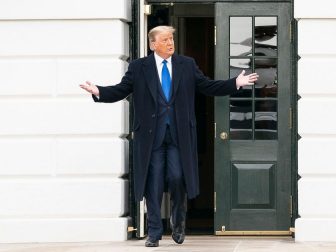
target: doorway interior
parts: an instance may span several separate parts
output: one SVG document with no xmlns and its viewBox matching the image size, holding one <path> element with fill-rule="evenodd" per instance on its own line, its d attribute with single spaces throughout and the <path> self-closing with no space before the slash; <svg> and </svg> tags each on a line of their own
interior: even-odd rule
<svg viewBox="0 0 336 252">
<path fill-rule="evenodd" d="M 191 13 L 187 16 L 183 15 L 191 5 L 183 4 L 173 6 L 165 5 L 152 5 L 152 11 L 150 16 L 148 16 L 148 31 L 152 28 L 159 25 L 172 25 L 176 30 L 174 38 L 175 42 L 175 48 L 177 53 L 194 58 L 199 67 L 205 75 L 212 79 L 214 78 L 214 19 L 213 15 L 214 11 L 214 6 L 210 4 L 193 5 L 193 11 L 187 11 Z M 195 108 L 197 123 L 198 159 L 200 183 L 200 195 L 194 199 L 188 201 L 187 219 L 186 222 L 186 234 L 213 234 L 214 226 L 214 98 L 196 92 L 195 103 Z M 169 234 L 169 220 L 164 218 L 163 221 L 165 223 L 166 231 Z M 151 53 L 149 49 L 148 54 Z"/>
<path fill-rule="evenodd" d="M 178 54 L 189 56 L 195 59 L 199 67 L 205 75 L 213 79 L 215 75 L 215 67 L 214 63 L 216 59 L 215 50 L 215 4 L 165 4 L 152 4 L 151 13 L 147 18 L 147 29 L 149 30 L 158 25 L 171 25 L 176 28 L 175 37 L 175 47 Z M 200 195 L 195 199 L 188 201 L 188 206 L 186 226 L 186 234 L 214 234 L 215 224 L 215 205 L 219 203 L 215 199 L 216 195 L 215 190 L 215 162 L 214 158 L 215 148 L 215 99 L 201 94 L 196 94 L 195 104 L 197 123 L 198 151 L 198 158 L 200 181 Z M 284 178 L 292 181 L 291 196 L 282 206 L 291 210 L 290 222 L 292 227 L 297 214 L 297 182 L 296 178 L 297 170 L 296 160 L 297 136 L 297 125 L 290 126 L 291 132 L 284 138 L 280 138 L 293 143 L 290 149 L 291 154 L 283 156 L 281 160 L 287 160 L 289 156 L 293 157 L 291 162 L 281 167 L 290 167 Z M 291 74 L 291 78 L 284 82 L 290 89 L 288 93 L 292 102 L 288 117 L 284 112 L 280 121 L 282 125 L 281 129 L 286 129 L 285 120 L 294 121 L 296 118 L 296 98 L 295 69 L 293 67 L 286 68 L 286 72 Z M 256 20 L 254 16 L 262 16 L 267 14 L 269 10 L 276 11 L 279 5 L 269 6 L 266 4 L 259 3 L 259 9 L 253 4 L 255 13 L 250 14 L 246 14 L 244 9 L 238 12 L 239 16 L 253 16 L 253 20 Z M 170 234 L 169 225 L 169 214 L 167 211 L 169 204 L 168 197 L 164 197 L 164 206 L 163 221 L 165 225 L 167 234 Z M 279 28 L 283 35 L 291 24 L 288 20 L 284 22 L 279 21 Z M 284 54 L 281 53 L 282 61 L 281 67 L 289 65 L 293 56 L 289 55 L 284 58 Z M 295 48 L 293 43 L 283 40 L 280 44 L 282 46 L 290 44 L 292 55 L 295 54 Z M 278 16 L 279 20 L 283 20 L 283 15 L 278 13 L 274 13 Z M 217 49 L 219 44 L 223 45 L 223 41 L 217 41 Z M 223 46 L 218 53 L 223 56 Z M 285 14 L 292 16 L 291 11 L 286 11 Z M 239 8 L 232 3 L 231 9 Z M 226 41 L 224 47 L 228 46 L 230 42 Z M 253 34 L 259 34 L 257 28 Z M 256 54 L 255 58 L 263 57 Z M 295 32 L 289 36 L 294 37 Z M 152 52 L 148 48 L 148 54 Z M 265 12 L 260 11 L 265 8 Z M 226 176 L 229 180 L 231 176 Z M 231 192 L 229 188 L 226 192 Z M 231 204 L 226 202 L 226 206 Z M 226 214 L 231 214 L 227 210 Z M 293 32 L 294 29 L 288 29 Z M 219 32 L 217 28 L 217 36 Z M 260 223 L 264 223 L 263 219 Z M 228 31 L 227 26 L 225 31 Z M 218 176 L 216 178 L 218 182 Z"/>
</svg>

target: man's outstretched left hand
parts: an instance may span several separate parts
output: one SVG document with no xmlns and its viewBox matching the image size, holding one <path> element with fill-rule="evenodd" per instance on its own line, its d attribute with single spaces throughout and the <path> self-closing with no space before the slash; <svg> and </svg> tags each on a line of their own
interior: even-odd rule
<svg viewBox="0 0 336 252">
<path fill-rule="evenodd" d="M 236 84 L 237 88 L 238 88 L 249 85 L 253 85 L 256 80 L 257 82 L 259 75 L 257 73 L 253 73 L 248 75 L 243 75 L 245 74 L 245 70 L 244 70 L 237 76 L 236 80 Z"/>
</svg>

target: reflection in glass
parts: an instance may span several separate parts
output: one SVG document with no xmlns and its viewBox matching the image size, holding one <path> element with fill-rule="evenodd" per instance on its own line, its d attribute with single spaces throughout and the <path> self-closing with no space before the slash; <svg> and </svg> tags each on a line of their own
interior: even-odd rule
<svg viewBox="0 0 336 252">
<path fill-rule="evenodd" d="M 252 17 L 230 17 L 230 56 L 245 56 L 251 54 L 252 50 Z"/>
<path fill-rule="evenodd" d="M 277 72 L 276 59 L 263 58 L 261 61 L 259 57 L 259 59 L 255 59 L 255 72 L 257 72 L 259 76 L 258 80 L 255 85 L 255 97 L 257 98 L 272 97 L 277 97 Z"/>
<path fill-rule="evenodd" d="M 243 100 L 245 101 L 239 100 L 240 101 L 235 100 L 231 100 L 230 103 L 230 138 L 238 140 L 239 139 L 247 139 L 251 140 L 252 138 L 252 102 L 248 100 Z"/>
<path fill-rule="evenodd" d="M 262 101 L 256 101 L 255 104 L 255 139 L 262 139 L 264 140 L 277 139 L 277 101 L 273 100 L 264 100 Z"/>
<path fill-rule="evenodd" d="M 255 26 L 254 30 L 255 34 L 255 56 L 276 56 L 277 54 L 277 17 L 255 17 Z"/>
<path fill-rule="evenodd" d="M 251 68 L 251 60 L 249 59 L 230 59 L 230 78 L 233 78 L 239 75 L 244 69 L 247 72 L 244 74 L 248 74 L 252 73 Z M 235 94 L 233 95 L 230 96 L 232 97 L 251 97 L 252 93 L 252 86 L 245 86 Z"/>
</svg>

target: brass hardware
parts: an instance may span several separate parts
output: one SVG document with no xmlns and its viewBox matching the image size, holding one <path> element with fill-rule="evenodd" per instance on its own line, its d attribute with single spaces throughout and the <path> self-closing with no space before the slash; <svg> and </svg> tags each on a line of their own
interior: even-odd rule
<svg viewBox="0 0 336 252">
<path fill-rule="evenodd" d="M 226 132 L 222 132 L 220 133 L 220 137 L 222 140 L 226 140 L 228 138 L 228 134 Z"/>
<path fill-rule="evenodd" d="M 216 30 L 216 26 L 214 26 L 214 45 L 216 45 L 216 38 L 217 34 Z"/>
<path fill-rule="evenodd" d="M 216 133 L 217 135 L 216 128 L 216 123 L 214 123 L 214 138 L 216 138 Z"/>
<path fill-rule="evenodd" d="M 153 6 L 149 5 L 146 5 L 145 3 L 144 8 L 144 14 L 148 16 L 151 15 L 151 14 L 152 10 L 151 12 L 152 8 L 151 7 Z"/>
<path fill-rule="evenodd" d="M 127 232 L 132 232 L 138 230 L 136 228 L 132 227 L 128 227 L 127 230 Z"/>
<path fill-rule="evenodd" d="M 145 199 L 143 198 L 139 203 L 139 216 L 140 218 L 138 226 L 139 227 L 139 231 L 136 233 L 138 233 L 140 238 L 144 238 L 145 236 L 145 206 L 146 208 L 145 203 Z"/>
<path fill-rule="evenodd" d="M 226 226 L 222 226 L 222 231 L 216 231 L 215 234 L 221 236 L 288 236 L 292 235 L 293 231 L 292 232 L 293 228 L 289 228 L 291 229 L 287 231 L 272 231 L 274 230 L 266 231 L 225 231 L 225 227 Z M 223 232 L 223 227 L 224 227 L 224 231 Z"/>
<path fill-rule="evenodd" d="M 293 201 L 292 203 L 293 199 L 292 195 L 290 195 L 289 208 L 290 212 L 290 216 L 293 217 Z"/>
<path fill-rule="evenodd" d="M 290 227 L 290 231 L 293 233 L 295 233 L 295 228 L 294 227 Z"/>
<path fill-rule="evenodd" d="M 289 25 L 289 39 L 292 44 L 292 22 L 290 22 Z"/>
<path fill-rule="evenodd" d="M 289 129 L 292 129 L 292 109 L 290 106 L 289 111 Z"/>
<path fill-rule="evenodd" d="M 161 3 L 155 3 L 155 5 L 164 6 L 174 6 L 174 2 L 167 3 L 163 2 Z"/>
<path fill-rule="evenodd" d="M 216 192 L 214 192 L 214 211 L 216 214 Z"/>
<path fill-rule="evenodd" d="M 289 39 L 290 43 L 293 43 L 294 37 L 293 31 L 295 31 L 295 20 L 291 20 L 289 24 Z"/>
</svg>

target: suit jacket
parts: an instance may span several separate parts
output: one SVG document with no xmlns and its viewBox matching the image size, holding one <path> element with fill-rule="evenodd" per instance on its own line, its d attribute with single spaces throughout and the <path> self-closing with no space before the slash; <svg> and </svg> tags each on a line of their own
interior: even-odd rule
<svg viewBox="0 0 336 252">
<path fill-rule="evenodd" d="M 132 93 L 134 116 L 134 123 L 133 127 L 134 135 L 133 149 L 134 179 L 134 190 L 136 200 L 142 200 L 145 188 L 148 169 L 154 138 L 156 134 L 157 118 L 156 114 L 157 108 L 157 103 L 158 73 L 155 62 L 154 53 L 146 57 L 138 59 L 130 63 L 127 71 L 119 84 L 112 86 L 104 87 L 98 86 L 99 92 L 99 100 L 93 96 L 93 99 L 97 102 L 115 102 L 123 99 Z M 195 198 L 199 193 L 199 181 L 198 168 L 196 124 L 194 104 L 196 91 L 200 92 L 206 95 L 221 96 L 232 94 L 237 91 L 235 78 L 227 80 L 211 80 L 203 75 L 193 59 L 189 57 L 174 54 L 172 57 L 172 76 L 174 101 L 175 109 L 176 127 L 182 166 L 188 198 Z"/>
<path fill-rule="evenodd" d="M 159 148 L 162 144 L 166 133 L 167 123 L 169 123 L 170 129 L 171 139 L 174 144 L 178 146 L 178 141 L 176 129 L 175 105 L 175 96 L 174 91 L 173 84 L 170 90 L 170 96 L 169 100 L 167 100 L 163 91 L 162 86 L 158 77 L 157 84 L 158 85 L 157 92 L 158 90 L 157 97 L 157 108 L 155 118 L 156 116 L 156 127 L 153 145 L 152 146 L 152 150 Z"/>
</svg>

